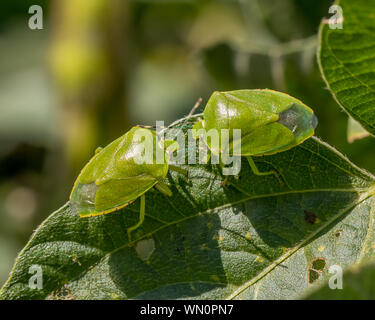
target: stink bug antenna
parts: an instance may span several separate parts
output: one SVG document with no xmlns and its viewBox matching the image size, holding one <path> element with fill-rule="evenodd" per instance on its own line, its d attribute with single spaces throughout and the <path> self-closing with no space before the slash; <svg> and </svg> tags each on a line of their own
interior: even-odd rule
<svg viewBox="0 0 375 320">
<path fill-rule="evenodd" d="M 189 113 L 185 118 L 181 126 L 181 128 L 185 125 L 187 121 L 191 118 L 196 110 L 200 105 L 202 102 L 202 98 L 200 97 L 194 105 L 190 112 Z M 175 125 L 176 125 L 181 122 L 182 119 L 181 119 L 172 123 L 167 127 L 163 127 L 163 129 L 162 131 L 169 129 Z M 177 137 L 178 133 L 177 132 L 173 138 L 174 139 Z"/>
<path fill-rule="evenodd" d="M 166 127 L 162 126 L 158 126 L 142 125 L 139 124 L 135 126 L 137 126 L 137 127 L 149 129 L 154 129 L 154 130 L 158 128 L 163 128 L 163 129 Z"/>
<path fill-rule="evenodd" d="M 197 101 L 188 115 L 187 118 L 189 118 L 193 115 L 196 110 L 200 105 L 202 101 L 202 100 L 201 96 Z"/>
<path fill-rule="evenodd" d="M 185 135 L 183 131 L 183 129 L 188 120 L 191 118 L 196 110 L 200 105 L 202 101 L 202 100 L 201 96 L 194 105 L 189 114 L 185 117 L 186 118 L 182 121 L 182 119 L 176 121 L 170 124 L 167 128 L 164 128 L 158 133 L 162 132 L 162 136 L 164 137 L 164 131 L 171 128 L 176 125 L 182 122 L 181 126 L 177 129 L 172 140 L 176 140 L 175 139 L 181 132 L 184 134 L 184 138 L 185 140 Z M 172 170 L 179 172 L 185 175 L 187 175 L 186 176 L 188 180 L 188 171 L 170 164 L 169 163 L 169 168 Z M 171 152 L 177 151 L 179 148 L 178 142 L 174 142 L 177 143 L 177 148 L 173 151 Z"/>
</svg>

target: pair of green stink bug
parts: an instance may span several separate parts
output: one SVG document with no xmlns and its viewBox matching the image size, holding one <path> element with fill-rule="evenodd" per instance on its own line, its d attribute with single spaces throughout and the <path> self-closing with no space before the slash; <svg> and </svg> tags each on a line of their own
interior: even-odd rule
<svg viewBox="0 0 375 320">
<path fill-rule="evenodd" d="M 75 183 L 70 196 L 71 204 L 81 217 L 91 217 L 111 213 L 125 207 L 140 197 L 140 214 L 138 223 L 127 229 L 129 243 L 131 239 L 131 233 L 143 224 L 145 214 L 145 193 L 154 187 L 167 196 L 171 196 L 172 192 L 163 181 L 170 169 L 184 174 L 183 169 L 169 164 L 170 157 L 169 153 L 176 150 L 176 143 L 172 140 L 160 140 L 154 131 L 139 127 L 134 127 L 104 148 L 98 150 L 94 156 L 82 170 Z M 276 154 L 293 148 L 312 136 L 317 125 L 317 119 L 312 110 L 300 101 L 286 94 L 270 90 L 239 90 L 226 92 L 214 92 L 210 98 L 203 112 L 203 119 L 199 119 L 194 128 L 206 132 L 212 129 L 220 130 L 225 129 L 231 130 L 236 129 L 241 129 L 241 139 L 230 141 L 229 152 L 234 152 L 236 143 L 241 143 L 241 153 L 232 155 L 239 156 L 246 156 L 253 172 L 257 175 L 274 175 L 279 179 L 277 171 L 260 172 L 251 157 Z M 141 151 L 141 141 L 134 137 L 139 134 L 144 135 L 149 134 L 152 138 L 153 150 L 152 161 L 140 164 L 136 159 Z M 218 155 L 222 152 L 221 144 L 210 140 L 204 133 L 203 138 L 208 148 L 213 154 Z M 164 156 L 162 162 L 154 161 L 158 153 Z"/>
</svg>

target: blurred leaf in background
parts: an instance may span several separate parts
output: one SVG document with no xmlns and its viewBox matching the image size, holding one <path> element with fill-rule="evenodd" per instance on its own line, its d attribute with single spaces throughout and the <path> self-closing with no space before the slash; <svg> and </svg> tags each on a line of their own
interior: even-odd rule
<svg viewBox="0 0 375 320">
<path fill-rule="evenodd" d="M 96 147 L 116 138 L 120 132 L 127 129 L 125 114 L 125 66 L 126 58 L 124 45 L 127 39 L 125 32 L 128 11 L 123 1 L 119 0 L 108 1 L 104 0 L 55 0 L 52 7 L 51 38 L 50 58 L 52 74 L 55 78 L 60 98 L 61 111 L 60 115 L 61 131 L 68 163 L 68 168 L 73 169 L 73 177 L 92 154 Z"/>
<path fill-rule="evenodd" d="M 27 24 L 29 16 L 28 9 L 31 4 L 38 4 L 47 9 L 47 1 L 1 1 L 0 7 L 0 155 L 0 283 L 4 282 L 14 261 L 15 256 L 24 245 L 33 229 L 46 215 L 45 211 L 52 202 L 48 202 L 47 198 L 54 199 L 56 197 L 47 195 L 44 188 L 48 178 L 44 169 L 49 157 L 50 152 L 54 149 L 58 139 L 56 128 L 58 119 L 55 106 L 55 98 L 46 71 L 46 50 L 48 43 L 47 34 L 43 29 L 39 32 L 31 32 Z"/>
<path fill-rule="evenodd" d="M 193 101 L 198 98 L 196 94 L 200 91 L 200 77 L 199 68 L 191 60 L 185 51 L 178 47 L 165 46 L 161 46 L 146 55 L 134 71 L 131 83 L 129 84 L 130 90 L 130 104 L 132 107 L 131 114 L 133 118 L 142 119 L 142 124 L 155 125 L 155 120 L 164 120 L 167 124 L 173 121 L 176 113 L 182 113 L 186 112 L 186 101 Z"/>
<path fill-rule="evenodd" d="M 362 139 L 366 137 L 370 136 L 370 133 L 363 128 L 360 123 L 353 119 L 354 118 L 349 117 L 348 122 L 348 129 L 347 133 L 348 137 L 348 141 L 349 143 L 353 143 L 354 141 Z"/>
</svg>

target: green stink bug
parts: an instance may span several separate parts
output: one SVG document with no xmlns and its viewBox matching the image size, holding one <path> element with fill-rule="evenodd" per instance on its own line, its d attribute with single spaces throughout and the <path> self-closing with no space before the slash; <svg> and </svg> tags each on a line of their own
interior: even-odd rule
<svg viewBox="0 0 375 320">
<path fill-rule="evenodd" d="M 110 213 L 119 210 L 133 202 L 139 197 L 141 201 L 139 223 L 127 229 L 129 240 L 131 242 L 131 232 L 139 227 L 143 222 L 145 214 L 145 193 L 154 186 L 165 195 L 171 196 L 172 192 L 162 181 L 166 176 L 169 169 L 186 174 L 185 170 L 169 165 L 170 156 L 168 152 L 172 152 L 178 148 L 174 140 L 159 140 L 154 131 L 138 127 L 134 127 L 125 134 L 114 141 L 104 148 L 98 148 L 93 157 L 82 170 L 75 183 L 70 196 L 71 204 L 81 217 L 91 217 Z M 140 157 L 151 150 L 150 157 Z M 148 139 L 148 143 L 144 143 Z"/>
<path fill-rule="evenodd" d="M 216 140 L 208 139 L 207 131 L 229 129 L 229 130 L 240 129 L 241 133 L 240 139 L 236 139 L 233 134 L 226 149 L 235 156 L 246 156 L 253 172 L 258 175 L 266 175 L 273 174 L 280 180 L 277 171 L 259 172 L 251 156 L 257 156 L 270 155 L 291 149 L 304 141 L 313 135 L 318 122 L 313 110 L 308 107 L 300 101 L 286 94 L 267 89 L 265 90 L 242 90 L 223 92 L 213 92 L 203 112 L 203 120 L 199 120 L 194 127 L 197 131 L 196 137 L 202 135 L 205 143 L 211 152 L 216 155 L 222 154 L 223 148 L 220 136 Z M 240 145 L 240 154 L 236 154 L 236 145 Z"/>
</svg>

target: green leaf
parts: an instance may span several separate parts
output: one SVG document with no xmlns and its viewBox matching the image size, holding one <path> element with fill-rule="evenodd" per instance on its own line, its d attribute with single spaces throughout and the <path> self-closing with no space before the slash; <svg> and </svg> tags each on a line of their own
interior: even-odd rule
<svg viewBox="0 0 375 320">
<path fill-rule="evenodd" d="M 348 140 L 349 143 L 353 143 L 354 141 L 362 139 L 366 137 L 370 136 L 370 133 L 363 128 L 360 124 L 360 123 L 349 117 L 348 122 L 347 136 Z"/>
<path fill-rule="evenodd" d="M 322 22 L 320 30 L 320 39 L 319 60 L 321 71 L 328 87 L 339 105 L 352 117 L 356 120 L 371 134 L 375 136 L 375 109 L 374 107 L 375 99 L 375 25 L 374 12 L 375 0 L 340 0 L 335 3 L 341 6 L 343 11 L 343 29 L 331 29 L 327 21 Z"/>
<path fill-rule="evenodd" d="M 328 282 L 306 296 L 306 299 L 313 300 L 375 300 L 375 262 L 369 262 L 371 263 L 360 264 L 352 266 L 345 271 L 342 278 L 342 288 L 331 289 Z M 337 281 L 335 278 L 332 279 L 333 285 L 337 285 Z M 332 272 L 331 276 L 335 277 L 338 273 Z"/>
<path fill-rule="evenodd" d="M 373 256 L 375 236 L 372 226 L 375 209 L 375 178 L 352 164 L 334 149 L 314 137 L 290 151 L 271 156 L 253 158 L 260 170 L 277 169 L 285 182 L 283 186 L 272 176 L 260 177 L 253 174 L 245 158 L 239 175 L 229 179 L 230 184 L 224 187 L 220 168 L 215 165 L 197 165 L 182 166 L 189 170 L 189 182 L 182 174 L 170 173 L 165 180 L 174 193 L 170 199 L 153 190 L 146 193 L 146 218 L 144 224 L 133 233 L 134 244 L 127 243 L 126 229 L 138 220 L 139 200 L 117 213 L 83 219 L 73 212 L 68 203 L 51 215 L 36 231 L 17 259 L 9 279 L 0 292 L 0 299 L 173 299 L 179 298 L 206 299 L 296 298 L 303 295 L 310 286 L 309 282 L 319 283 L 327 278 L 326 270 L 332 263 L 345 267 Z M 43 273 L 43 290 L 29 289 L 29 267 L 35 264 L 41 266 Z M 183 129 L 190 128 L 197 119 L 193 117 Z M 183 119 L 174 125 L 180 127 Z"/>
</svg>

